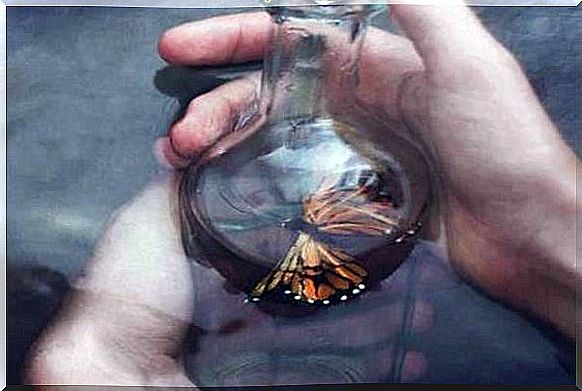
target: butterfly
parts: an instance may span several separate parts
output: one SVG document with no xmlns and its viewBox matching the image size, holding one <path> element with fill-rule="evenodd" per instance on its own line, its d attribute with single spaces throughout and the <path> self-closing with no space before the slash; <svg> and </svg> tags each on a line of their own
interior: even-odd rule
<svg viewBox="0 0 582 391">
<path fill-rule="evenodd" d="M 284 257 L 271 272 L 255 284 L 247 300 L 258 302 L 266 293 L 274 293 L 281 290 L 296 301 L 305 304 L 320 304 L 327 305 L 338 299 L 343 302 L 366 289 L 368 272 L 354 257 L 343 250 L 329 245 L 317 239 L 312 233 L 300 231 Z M 390 236 L 397 243 L 402 241 L 407 235 L 415 234 L 415 229 L 400 232 L 399 228 L 401 222 L 393 203 L 387 197 L 382 197 L 376 184 L 378 179 L 372 176 L 368 181 L 349 188 L 342 188 L 335 185 L 326 186 L 302 201 L 302 219 L 318 233 L 326 235 L 350 235 L 357 234 L 369 236 Z"/>
</svg>

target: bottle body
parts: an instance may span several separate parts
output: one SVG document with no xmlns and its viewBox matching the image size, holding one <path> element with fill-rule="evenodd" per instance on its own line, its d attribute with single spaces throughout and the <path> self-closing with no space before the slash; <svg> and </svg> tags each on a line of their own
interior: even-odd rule
<svg viewBox="0 0 582 391">
<path fill-rule="evenodd" d="M 390 124 L 359 105 L 352 92 L 357 88 L 359 57 L 366 25 L 366 13 L 341 13 L 324 20 L 306 17 L 294 11 L 279 10 L 274 16 L 275 26 L 273 43 L 267 53 L 259 110 L 251 121 L 213 146 L 184 176 L 181 188 L 182 205 L 187 227 L 185 235 L 204 242 L 197 248 L 213 249 L 211 254 L 202 255 L 237 288 L 249 294 L 248 300 L 256 302 L 264 300 L 313 306 L 324 306 L 349 300 L 392 273 L 406 257 L 418 232 L 430 193 L 428 167 L 418 146 L 390 128 Z"/>
</svg>

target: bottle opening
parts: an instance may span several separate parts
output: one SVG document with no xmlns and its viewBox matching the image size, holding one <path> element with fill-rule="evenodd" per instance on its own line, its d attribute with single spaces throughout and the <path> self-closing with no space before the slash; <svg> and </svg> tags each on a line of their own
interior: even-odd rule
<svg viewBox="0 0 582 391">
<path fill-rule="evenodd" d="M 276 5 L 271 3 L 267 3 L 267 11 L 274 16 L 276 22 L 288 18 L 316 18 L 324 21 L 328 21 L 344 20 L 352 18 L 369 18 L 373 17 L 387 9 L 387 6 L 383 4 L 356 4 L 345 1 L 320 0 L 313 4 L 306 5 L 304 4 L 296 4 Z"/>
</svg>

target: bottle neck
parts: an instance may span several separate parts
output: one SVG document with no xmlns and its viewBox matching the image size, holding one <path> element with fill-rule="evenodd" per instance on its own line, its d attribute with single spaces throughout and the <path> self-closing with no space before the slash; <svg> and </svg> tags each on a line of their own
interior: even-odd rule
<svg viewBox="0 0 582 391">
<path fill-rule="evenodd" d="M 328 117 L 334 105 L 354 89 L 357 78 L 360 50 L 367 24 L 369 13 L 361 12 L 350 12 L 354 6 L 336 7 L 336 13 L 332 15 L 321 15 L 321 7 L 309 7 L 316 10 L 310 12 L 292 7 L 279 7 L 271 12 L 275 26 L 271 43 L 265 54 L 263 78 L 263 100 L 267 105 L 269 119 L 275 122 L 303 118 Z"/>
</svg>

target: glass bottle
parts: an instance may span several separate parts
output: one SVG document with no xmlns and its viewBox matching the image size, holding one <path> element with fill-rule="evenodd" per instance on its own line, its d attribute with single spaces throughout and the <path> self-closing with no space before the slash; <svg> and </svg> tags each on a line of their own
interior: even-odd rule
<svg viewBox="0 0 582 391">
<path fill-rule="evenodd" d="M 315 308 L 349 301 L 394 272 L 412 249 L 427 207 L 430 193 L 428 165 L 421 150 L 412 137 L 379 112 L 363 104 L 359 78 L 361 50 L 370 18 L 384 7 L 375 5 L 333 5 L 329 6 L 274 7 L 269 10 L 273 20 L 272 41 L 265 54 L 261 93 L 252 113 L 237 129 L 220 140 L 186 171 L 181 181 L 180 192 L 184 246 L 188 255 L 217 269 L 235 289 L 247 292 L 247 302 L 295 304 Z"/>
</svg>

